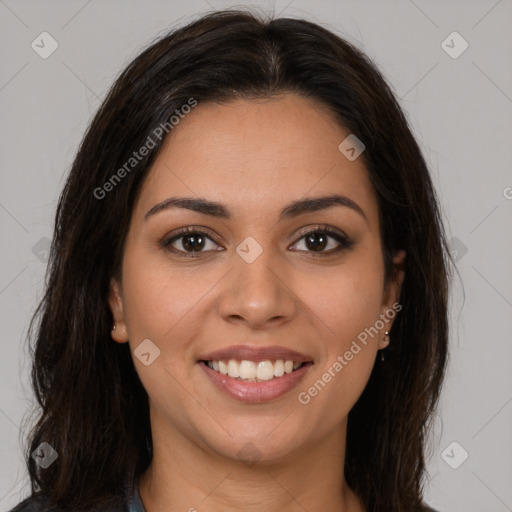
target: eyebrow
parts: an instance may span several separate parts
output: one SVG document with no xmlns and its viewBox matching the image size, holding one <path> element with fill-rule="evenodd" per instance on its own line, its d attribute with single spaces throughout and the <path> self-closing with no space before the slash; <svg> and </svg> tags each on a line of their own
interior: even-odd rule
<svg viewBox="0 0 512 512">
<path fill-rule="evenodd" d="M 280 221 L 296 217 L 302 214 L 314 212 L 330 208 L 334 206 L 340 206 L 347 207 L 355 211 L 360 215 L 368 222 L 368 220 L 363 210 L 358 204 L 348 197 L 336 194 L 324 196 L 302 199 L 292 202 L 283 208 L 279 216 Z M 174 208 L 181 208 L 191 210 L 205 215 L 228 220 L 233 218 L 228 208 L 225 204 L 201 198 L 181 197 L 171 197 L 153 206 L 145 215 L 145 220 L 162 211 Z"/>
</svg>

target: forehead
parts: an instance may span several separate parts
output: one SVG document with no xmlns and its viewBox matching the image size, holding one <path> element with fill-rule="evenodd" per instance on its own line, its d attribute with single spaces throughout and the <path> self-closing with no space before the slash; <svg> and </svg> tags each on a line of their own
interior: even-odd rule
<svg viewBox="0 0 512 512">
<path fill-rule="evenodd" d="M 338 123 L 324 105 L 314 100 L 291 94 L 262 100 L 235 100 L 222 104 L 210 102 L 200 103 L 179 121 L 167 138 L 144 183 L 136 208 L 142 215 L 155 204 L 171 196 L 181 195 L 206 197 L 229 204 L 231 212 L 240 216 L 276 212 L 285 203 L 301 198 L 337 193 L 345 195 L 362 205 L 370 218 L 377 215 L 376 197 L 362 157 L 351 161 L 337 148 L 350 133 Z"/>
</svg>

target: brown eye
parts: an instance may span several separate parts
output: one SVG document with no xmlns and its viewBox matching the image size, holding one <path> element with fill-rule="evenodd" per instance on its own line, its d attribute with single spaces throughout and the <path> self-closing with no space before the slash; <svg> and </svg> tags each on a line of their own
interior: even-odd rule
<svg viewBox="0 0 512 512">
<path fill-rule="evenodd" d="M 188 228 L 184 228 L 169 238 L 167 238 L 161 242 L 162 247 L 180 256 L 191 257 L 198 257 L 201 253 L 217 249 L 207 245 L 209 241 L 216 246 L 217 245 L 213 239 L 205 232 L 198 229 Z M 195 252 L 197 256 L 194 255 Z"/>
<path fill-rule="evenodd" d="M 352 243 L 347 236 L 336 230 L 327 227 L 325 228 L 316 228 L 305 233 L 300 238 L 296 245 L 302 240 L 304 240 L 303 245 L 305 249 L 295 249 L 302 252 L 321 253 L 319 254 L 325 253 L 327 255 L 351 247 Z M 335 242 L 330 241 L 332 238 Z"/>
<path fill-rule="evenodd" d="M 195 252 L 200 251 L 205 247 L 206 238 L 201 234 L 189 234 L 178 238 L 182 238 L 182 245 L 185 250 L 189 251 L 193 251 Z"/>
</svg>

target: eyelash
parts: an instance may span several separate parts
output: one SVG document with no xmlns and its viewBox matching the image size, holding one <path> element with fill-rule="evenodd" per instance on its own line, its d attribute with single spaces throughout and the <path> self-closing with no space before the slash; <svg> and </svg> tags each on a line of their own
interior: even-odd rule
<svg viewBox="0 0 512 512">
<path fill-rule="evenodd" d="M 310 254 L 314 257 L 318 257 L 329 256 L 333 254 L 352 247 L 353 243 L 347 236 L 327 226 L 323 227 L 318 226 L 301 234 L 297 240 L 293 245 L 297 244 L 301 240 L 311 234 L 319 233 L 326 234 L 330 237 L 334 238 L 340 245 L 336 248 L 328 251 L 307 251 L 301 250 L 295 252 L 305 252 Z M 172 237 L 162 239 L 160 243 L 161 247 L 177 255 L 177 257 L 192 258 L 198 258 L 207 251 L 202 251 L 194 253 L 180 250 L 170 247 L 172 243 L 179 239 L 192 234 L 204 236 L 213 242 L 217 243 L 207 232 L 197 228 L 189 227 L 178 230 Z"/>
</svg>

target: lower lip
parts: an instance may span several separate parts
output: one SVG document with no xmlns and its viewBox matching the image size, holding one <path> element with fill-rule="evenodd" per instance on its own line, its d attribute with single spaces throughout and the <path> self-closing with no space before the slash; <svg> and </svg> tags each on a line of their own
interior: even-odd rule
<svg viewBox="0 0 512 512">
<path fill-rule="evenodd" d="M 247 382 L 233 378 L 215 371 L 208 367 L 206 362 L 201 361 L 199 364 L 210 380 L 228 395 L 240 401 L 248 403 L 261 403 L 270 401 L 278 398 L 284 395 L 295 387 L 312 365 L 312 363 L 306 363 L 298 369 L 281 377 L 267 381 L 259 382 Z"/>
</svg>

